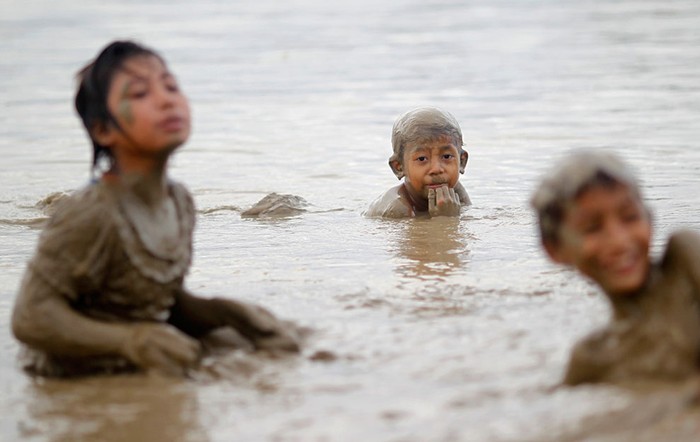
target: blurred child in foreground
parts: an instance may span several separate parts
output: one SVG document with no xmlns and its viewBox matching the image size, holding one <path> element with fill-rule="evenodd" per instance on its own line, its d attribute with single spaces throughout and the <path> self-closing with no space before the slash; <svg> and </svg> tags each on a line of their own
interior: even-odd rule
<svg viewBox="0 0 700 442">
<path fill-rule="evenodd" d="M 183 375 L 196 366 L 201 354 L 201 339 L 220 328 L 230 328 L 255 348 L 297 350 L 296 338 L 287 326 L 261 307 L 225 298 L 198 298 L 184 288 L 184 278 L 190 266 L 195 213 L 192 197 L 184 186 L 167 178 L 167 165 L 171 154 L 189 138 L 190 116 L 188 101 L 163 59 L 152 50 L 131 42 L 114 42 L 106 47 L 97 58 L 80 72 L 75 105 L 93 145 L 94 182 L 63 201 L 42 233 L 35 255 L 29 264 L 13 311 L 12 326 L 15 336 L 26 345 L 24 368 L 33 373 L 46 376 L 67 376 L 138 371 Z M 104 162 L 107 170 L 99 170 Z"/>
<path fill-rule="evenodd" d="M 598 285 L 605 294 L 612 308 L 612 317 L 608 325 L 584 338 L 573 349 L 564 382 L 571 385 L 588 382 L 621 382 L 645 379 L 683 379 L 698 372 L 700 349 L 700 235 L 690 231 L 677 231 L 670 236 L 660 259 L 654 261 L 649 254 L 652 231 L 651 214 L 644 203 L 639 185 L 634 175 L 621 160 L 611 154 L 583 151 L 569 155 L 545 176 L 530 201 L 537 213 L 542 243 L 549 257 L 555 262 L 572 267 Z"/>
</svg>

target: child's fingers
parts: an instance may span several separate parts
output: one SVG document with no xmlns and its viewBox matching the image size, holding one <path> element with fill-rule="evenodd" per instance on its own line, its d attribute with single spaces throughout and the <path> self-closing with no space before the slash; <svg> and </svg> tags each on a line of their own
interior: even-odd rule
<svg viewBox="0 0 700 442">
<path fill-rule="evenodd" d="M 447 185 L 439 186 L 436 190 L 436 203 L 438 206 L 442 206 L 446 204 L 448 200 L 449 189 Z"/>
<path fill-rule="evenodd" d="M 435 189 L 429 187 L 428 192 L 428 210 L 431 215 L 436 211 L 436 194 Z"/>
<path fill-rule="evenodd" d="M 221 300 L 220 308 L 224 310 L 224 323 L 235 328 L 246 336 L 265 335 L 272 335 L 278 327 L 278 321 L 276 317 L 266 309 L 256 305 L 234 300 Z"/>
<path fill-rule="evenodd" d="M 199 342 L 179 332 L 168 327 L 163 335 L 156 336 L 155 347 L 161 350 L 164 355 L 169 359 L 173 360 L 180 365 L 187 366 L 193 365 L 199 359 L 200 353 L 200 346 Z"/>
<path fill-rule="evenodd" d="M 123 352 L 126 357 L 137 365 L 147 370 L 153 369 L 171 374 L 176 373 L 183 374 L 184 368 L 194 365 L 200 357 L 200 347 L 199 342 L 185 335 L 169 325 L 161 324 L 137 324 L 132 326 L 131 331 L 123 345 Z"/>
<path fill-rule="evenodd" d="M 450 199 L 458 204 L 458 205 L 461 204 L 459 197 L 459 195 L 455 192 L 454 188 L 450 188 L 449 191 L 450 195 Z"/>
</svg>

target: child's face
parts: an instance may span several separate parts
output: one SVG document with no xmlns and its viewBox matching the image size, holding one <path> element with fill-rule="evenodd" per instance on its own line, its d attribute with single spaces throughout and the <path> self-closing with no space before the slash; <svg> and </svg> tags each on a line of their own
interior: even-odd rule
<svg viewBox="0 0 700 442">
<path fill-rule="evenodd" d="M 126 61 L 121 69 L 115 73 L 110 85 L 107 101 L 108 109 L 121 127 L 117 128 L 111 124 L 98 134 L 106 138 L 102 144 L 130 154 L 150 156 L 155 155 L 166 155 L 187 140 L 190 132 L 190 113 L 187 99 L 180 90 L 174 77 L 156 56 L 137 56 Z"/>
<path fill-rule="evenodd" d="M 594 186 L 578 197 L 567 211 L 560 230 L 558 243 L 546 245 L 551 258 L 560 263 L 572 265 L 582 273 L 598 283 L 608 295 L 613 296 L 633 293 L 642 287 L 646 279 L 650 265 L 649 248 L 651 233 L 651 226 L 648 214 L 636 195 L 627 186 L 615 183 L 612 187 Z"/>
<path fill-rule="evenodd" d="M 457 184 L 460 171 L 460 156 L 459 149 L 454 145 L 451 136 L 442 136 L 433 141 L 406 146 L 402 165 L 405 175 L 405 185 L 413 198 L 427 200 L 429 190 L 444 186 L 452 188 Z"/>
</svg>

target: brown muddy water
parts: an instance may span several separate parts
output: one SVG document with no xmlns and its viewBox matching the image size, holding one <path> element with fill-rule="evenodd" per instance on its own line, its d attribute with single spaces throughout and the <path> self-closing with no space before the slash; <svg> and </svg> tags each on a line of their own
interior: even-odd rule
<svg viewBox="0 0 700 442">
<path fill-rule="evenodd" d="M 697 228 L 700 175 L 700 4 L 694 0 L 391 1 L 158 1 L 0 0 L 0 349 L 0 441 L 440 441 L 699 440 L 700 409 L 689 404 L 695 385 L 593 386 L 557 389 L 572 343 L 608 318 L 608 306 L 596 289 L 572 273 L 547 263 L 539 247 L 527 199 L 542 168 L 566 151 L 581 147 L 607 148 L 620 154 L 639 171 L 655 220 L 655 254 L 668 233 L 680 227 Z M 109 40 L 132 37 L 162 51 L 194 106 L 194 135 L 174 158 L 171 174 L 191 188 L 200 211 L 195 238 L 195 259 L 187 285 L 198 294 L 231 296 L 259 303 L 313 331 L 300 356 L 280 358 L 234 353 L 209 360 L 193 380 L 183 381 L 135 376 L 64 381 L 31 379 L 16 366 L 18 345 L 9 332 L 10 311 L 24 267 L 35 246 L 43 214 L 36 204 L 54 192 L 68 192 L 87 183 L 90 148 L 71 106 L 74 73 Z M 395 180 L 388 166 L 391 124 L 400 113 L 417 105 L 435 105 L 451 111 L 461 123 L 471 160 L 462 180 L 474 203 L 459 219 L 387 221 L 363 219 L 361 211 Z M 309 203 L 306 211 L 281 218 L 243 218 L 240 213 L 271 192 L 300 196 Z"/>
</svg>

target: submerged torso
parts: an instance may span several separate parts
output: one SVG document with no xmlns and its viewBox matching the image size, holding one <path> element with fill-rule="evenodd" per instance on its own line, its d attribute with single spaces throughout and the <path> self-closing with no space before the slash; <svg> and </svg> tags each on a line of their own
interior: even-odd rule
<svg viewBox="0 0 700 442">
<path fill-rule="evenodd" d="M 168 198 L 176 224 L 159 236 L 153 234 L 153 229 L 159 229 L 148 220 L 147 211 L 121 186 L 100 182 L 78 192 L 63 203 L 42 233 L 37 252 L 29 265 L 28 277 L 41 278 L 68 301 L 72 308 L 89 317 L 109 321 L 166 321 L 176 292 L 180 288 L 191 261 L 194 208 L 190 195 L 181 184 L 168 183 Z M 27 362 L 29 369 L 44 374 L 71 374 L 73 363 L 65 358 L 59 361 L 43 353 L 31 350 Z M 120 358 L 107 357 L 87 364 L 85 360 L 75 361 L 81 371 L 91 371 L 89 365 L 119 367 L 128 365 Z"/>
</svg>

